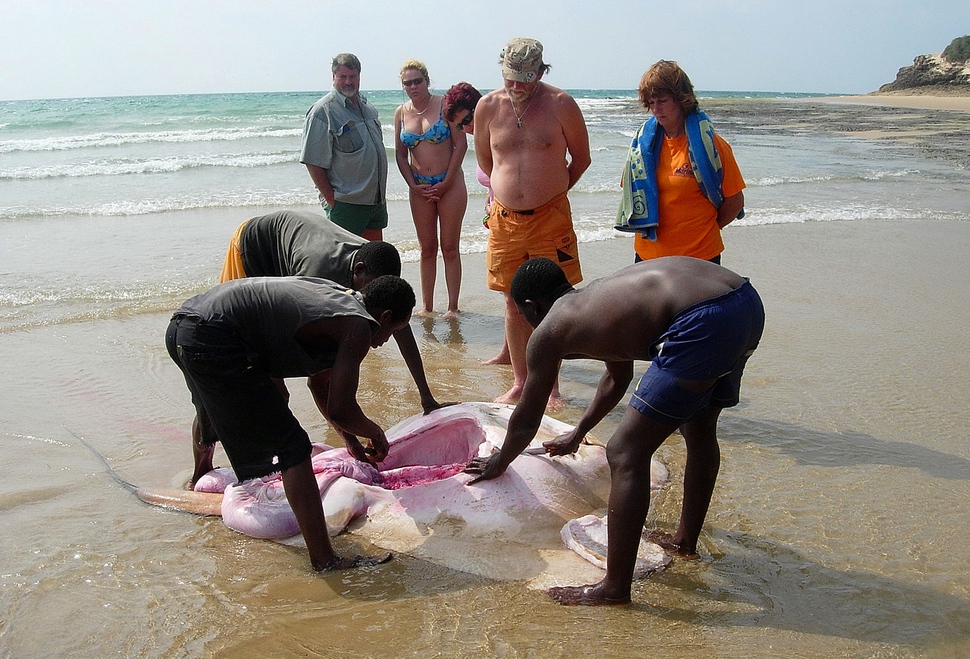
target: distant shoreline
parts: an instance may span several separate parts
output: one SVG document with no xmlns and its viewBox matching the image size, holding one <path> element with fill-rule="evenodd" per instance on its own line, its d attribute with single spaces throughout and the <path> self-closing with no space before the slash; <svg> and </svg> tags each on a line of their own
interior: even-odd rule
<svg viewBox="0 0 970 659">
<path fill-rule="evenodd" d="M 902 92 L 876 92 L 854 95 L 835 95 L 822 92 L 802 92 L 694 90 L 702 103 L 708 101 L 764 100 L 787 100 L 821 102 L 846 102 L 913 107 L 956 109 L 970 109 L 970 86 L 962 96 L 959 90 L 946 92 L 938 89 L 921 93 L 915 90 Z M 111 102 L 132 99 L 161 99 L 165 101 L 181 102 L 188 99 L 212 97 L 275 96 L 303 99 L 315 99 L 325 94 L 323 91 L 236 92 L 187 93 L 26 99 L 0 99 L 0 104 L 62 104 L 83 101 Z M 608 99 L 621 99 L 637 102 L 637 89 L 565 89 L 577 98 Z M 371 89 L 361 91 L 366 96 L 377 98 L 402 94 L 398 89 Z"/>
<path fill-rule="evenodd" d="M 35 104 L 63 104 L 81 101 L 116 102 L 131 99 L 154 99 L 166 102 L 183 102 L 188 100 L 221 97 L 247 97 L 276 96 L 311 103 L 326 94 L 328 90 L 301 91 L 222 92 L 199 92 L 78 97 L 19 99 L 0 99 L 0 104 L 13 106 Z M 695 93 L 702 103 L 706 101 L 765 100 L 804 100 L 808 101 L 894 97 L 901 92 L 875 93 L 864 95 L 837 95 L 824 92 L 762 91 L 740 90 L 736 91 L 695 89 Z M 567 92 L 578 98 L 608 100 L 619 99 L 638 102 L 637 89 L 619 89 L 565 88 Z M 398 89 L 361 89 L 362 94 L 370 99 L 378 98 L 385 101 L 387 96 L 393 96 L 394 105 L 399 104 L 402 92 Z M 948 97 L 970 99 L 970 87 L 966 97 L 952 95 Z M 920 96 L 916 92 L 902 96 Z M 939 96 L 935 92 L 932 97 Z"/>
<path fill-rule="evenodd" d="M 916 94 L 896 92 L 889 93 L 874 93 L 863 95 L 829 96 L 806 99 L 797 99 L 803 101 L 808 100 L 820 102 L 888 106 L 909 108 L 955 110 L 970 112 L 970 96 L 923 94 Z"/>
</svg>

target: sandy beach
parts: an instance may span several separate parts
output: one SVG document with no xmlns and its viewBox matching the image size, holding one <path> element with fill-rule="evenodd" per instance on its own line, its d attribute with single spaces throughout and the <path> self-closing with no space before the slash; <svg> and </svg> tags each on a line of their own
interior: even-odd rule
<svg viewBox="0 0 970 659">
<path fill-rule="evenodd" d="M 970 111 L 970 95 L 955 95 L 896 93 L 873 93 L 864 95 L 834 96 L 810 99 L 816 101 L 897 107 L 942 110 L 953 110 Z"/>
<path fill-rule="evenodd" d="M 193 656 L 460 657 L 504 656 L 717 657 L 957 657 L 970 655 L 970 535 L 965 526 L 970 492 L 970 355 L 966 348 L 970 318 L 969 114 L 945 109 L 872 107 L 829 99 L 815 101 L 729 99 L 709 108 L 728 136 L 745 174 L 747 217 L 725 229 L 724 265 L 750 278 L 765 300 L 767 323 L 762 345 L 747 365 L 740 405 L 724 414 L 719 434 L 723 464 L 695 562 L 675 560 L 666 571 L 636 583 L 630 608 L 588 610 L 561 607 L 525 584 L 460 572 L 400 553 L 388 565 L 333 575 L 313 574 L 303 550 L 236 534 L 215 517 L 198 517 L 147 506 L 118 484 L 76 437 L 83 437 L 130 483 L 155 488 L 178 487 L 190 474 L 189 427 L 193 411 L 181 376 L 161 341 L 170 313 L 181 301 L 215 282 L 229 236 L 243 218 L 287 206 L 238 206 L 235 191 L 306 183 L 281 164 L 270 169 L 186 168 L 183 183 L 169 173 L 96 174 L 80 181 L 46 171 L 47 151 L 20 153 L 11 172 L 43 170 L 8 186 L 29 210 L 64 204 L 70 212 L 21 214 L 0 222 L 0 261 L 4 262 L 0 343 L 6 385 L 0 398 L 0 656 Z M 435 395 L 442 401 L 489 400 L 509 389 L 510 368 L 481 365 L 502 343 L 502 297 L 486 289 L 480 227 L 470 205 L 460 318 L 414 318 L 412 323 Z M 614 128 L 606 138 L 598 127 L 597 171 L 572 198 L 586 283 L 632 262 L 632 241 L 613 232 L 616 144 L 641 115 L 620 110 L 597 114 Z M 363 409 L 385 428 L 418 411 L 418 395 L 395 346 L 389 343 L 364 360 L 359 397 Z M 671 531 L 679 515 L 685 455 L 682 440 L 674 436 L 657 454 L 671 471 L 671 483 L 653 499 L 647 526 Z M 603 366 L 577 359 L 562 367 L 563 421 L 575 423 L 592 397 Z M 314 440 L 339 445 L 301 381 L 290 383 L 294 411 Z M 152 190 L 156 200 L 195 198 L 196 189 L 231 197 L 227 208 L 205 195 L 203 206 L 141 208 L 132 188 Z M 388 208 L 400 247 L 414 242 L 407 201 L 394 200 Z M 379 551 L 350 532 L 334 540 L 344 553 Z M 621 405 L 593 433 L 608 441 L 623 411 Z M 107 144 L 69 166 L 97 168 Z M 142 155 L 154 163 L 168 148 L 153 141 Z M 417 261 L 405 262 L 404 277 L 418 282 Z M 76 208 L 65 203 L 87 189 L 92 197 Z"/>
<path fill-rule="evenodd" d="M 406 656 L 496 654 L 503 648 L 542 648 L 543 655 L 687 656 L 869 656 L 957 656 L 970 651 L 970 541 L 965 524 L 965 503 L 970 500 L 970 452 L 967 441 L 970 357 L 965 348 L 970 300 L 970 223 L 889 221 L 733 227 L 726 231 L 725 265 L 751 278 L 765 300 L 769 320 L 762 346 L 748 366 L 740 406 L 725 415 L 721 431 L 722 467 L 698 562 L 677 561 L 666 572 L 636 584 L 632 608 L 578 612 L 558 606 L 539 591 L 450 571 L 404 556 L 381 568 L 324 576 L 311 574 L 302 551 L 237 535 L 213 518 L 198 518 L 145 506 L 117 485 L 65 428 L 91 440 L 125 478 L 143 485 L 172 486 L 188 475 L 190 405 L 178 373 L 159 340 L 167 315 L 158 312 L 0 335 L 0 347 L 21 386 L 5 390 L 6 428 L 19 428 L 0 444 L 0 463 L 22 483 L 3 507 L 5 629 L 2 644 L 16 656 L 49 656 L 52 647 L 152 655 L 214 655 L 303 652 L 332 656 Z M 511 378 L 508 368 L 480 365 L 500 345 L 501 297 L 483 287 L 483 255 L 466 257 L 464 310 L 457 322 L 438 318 L 413 321 L 437 395 L 443 400 L 486 400 L 506 390 Z M 393 348 L 369 355 L 362 377 L 361 405 L 380 422 L 389 425 L 417 409 L 413 388 Z M 648 524 L 670 530 L 676 523 L 684 458 L 682 442 L 673 439 L 659 452 L 674 480 L 653 504 Z M 562 390 L 569 404 L 559 418 L 573 422 L 590 400 L 601 366 L 577 360 L 562 369 Z M 587 280 L 610 274 L 633 256 L 629 240 L 615 239 L 580 246 Z M 293 384 L 294 407 L 314 436 L 335 442 L 299 382 Z M 390 651 L 385 630 L 409 630 L 407 643 Z M 620 416 L 616 410 L 595 432 L 606 440 Z M 337 539 L 342 551 L 369 550 L 349 535 Z M 132 629 L 131 616 L 155 620 L 147 629 Z M 416 264 L 406 264 L 405 275 L 416 280 Z"/>
</svg>

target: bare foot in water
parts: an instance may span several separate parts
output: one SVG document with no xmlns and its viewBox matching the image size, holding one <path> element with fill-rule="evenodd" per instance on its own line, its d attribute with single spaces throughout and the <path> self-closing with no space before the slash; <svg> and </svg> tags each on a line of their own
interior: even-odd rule
<svg viewBox="0 0 970 659">
<path fill-rule="evenodd" d="M 443 318 L 449 319 L 454 318 L 458 318 L 460 311 L 459 309 L 450 309 L 443 314 Z"/>
<path fill-rule="evenodd" d="M 421 318 L 432 318 L 436 316 L 433 310 L 423 309 L 414 314 L 414 315 Z"/>
<path fill-rule="evenodd" d="M 563 605 L 582 605 L 587 606 L 620 605 L 629 604 L 631 600 L 630 596 L 620 597 L 609 597 L 603 591 L 605 590 L 602 583 L 582 586 L 566 586 L 552 587 L 547 591 L 551 598 Z"/>
<path fill-rule="evenodd" d="M 521 396 L 523 387 L 513 385 L 513 387 L 507 392 L 501 396 L 495 398 L 493 402 L 508 404 L 516 404 Z"/>
<path fill-rule="evenodd" d="M 499 354 L 489 359 L 480 361 L 482 365 L 510 365 L 511 363 L 510 358 L 507 353 L 504 354 L 500 353 Z"/>
<path fill-rule="evenodd" d="M 393 554 L 388 553 L 374 557 L 360 556 L 360 555 L 349 557 L 338 557 L 330 563 L 322 567 L 313 566 L 315 570 L 325 572 L 334 572 L 342 570 L 363 567 L 368 567 L 385 563 L 391 560 Z"/>
<path fill-rule="evenodd" d="M 507 342 L 503 342 L 503 346 L 498 354 L 491 358 L 480 362 L 484 365 L 510 365 L 511 361 Z"/>
<path fill-rule="evenodd" d="M 655 530 L 647 534 L 646 539 L 658 545 L 667 552 L 681 557 L 687 560 L 695 560 L 699 558 L 696 549 L 692 550 L 686 547 L 682 547 L 680 543 L 676 542 L 671 534 Z"/>
</svg>

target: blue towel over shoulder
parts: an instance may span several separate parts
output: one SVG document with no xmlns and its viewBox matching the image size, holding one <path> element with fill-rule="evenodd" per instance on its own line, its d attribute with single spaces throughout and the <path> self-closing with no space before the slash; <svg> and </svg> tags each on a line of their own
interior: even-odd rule
<svg viewBox="0 0 970 659">
<path fill-rule="evenodd" d="M 656 175 L 660 146 L 664 133 L 662 127 L 652 116 L 641 127 L 633 139 L 623 171 L 621 200 L 617 215 L 615 229 L 623 232 L 640 233 L 653 242 L 657 240 L 657 228 L 660 222 L 658 207 L 658 192 Z M 723 170 L 714 140 L 713 124 L 703 111 L 697 110 L 685 118 L 689 157 L 693 172 L 703 194 L 717 209 L 723 202 L 722 184 Z"/>
</svg>

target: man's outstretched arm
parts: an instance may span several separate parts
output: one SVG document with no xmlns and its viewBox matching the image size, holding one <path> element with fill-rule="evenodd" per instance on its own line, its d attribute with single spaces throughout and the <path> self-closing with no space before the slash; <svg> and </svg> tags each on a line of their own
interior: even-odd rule
<svg viewBox="0 0 970 659">
<path fill-rule="evenodd" d="M 527 362 L 528 372 L 522 395 L 510 418 L 505 439 L 501 451 L 487 458 L 476 458 L 466 467 L 465 472 L 478 475 L 469 484 L 496 478 L 504 473 L 513 460 L 521 454 L 535 436 L 540 426 L 547 402 L 557 380 L 561 360 L 560 351 L 536 331 L 530 340 L 527 349 Z"/>
<path fill-rule="evenodd" d="M 394 338 L 414 381 L 419 393 L 422 407 L 425 414 L 453 403 L 440 404 L 435 400 L 429 386 L 418 346 L 410 325 L 407 325 L 393 334 Z"/>
<path fill-rule="evenodd" d="M 576 452 L 585 437 L 622 399 L 633 376 L 633 361 L 607 362 L 605 371 L 599 383 L 593 399 L 573 430 L 543 444 L 549 454 L 555 456 L 571 454 Z"/>
</svg>

